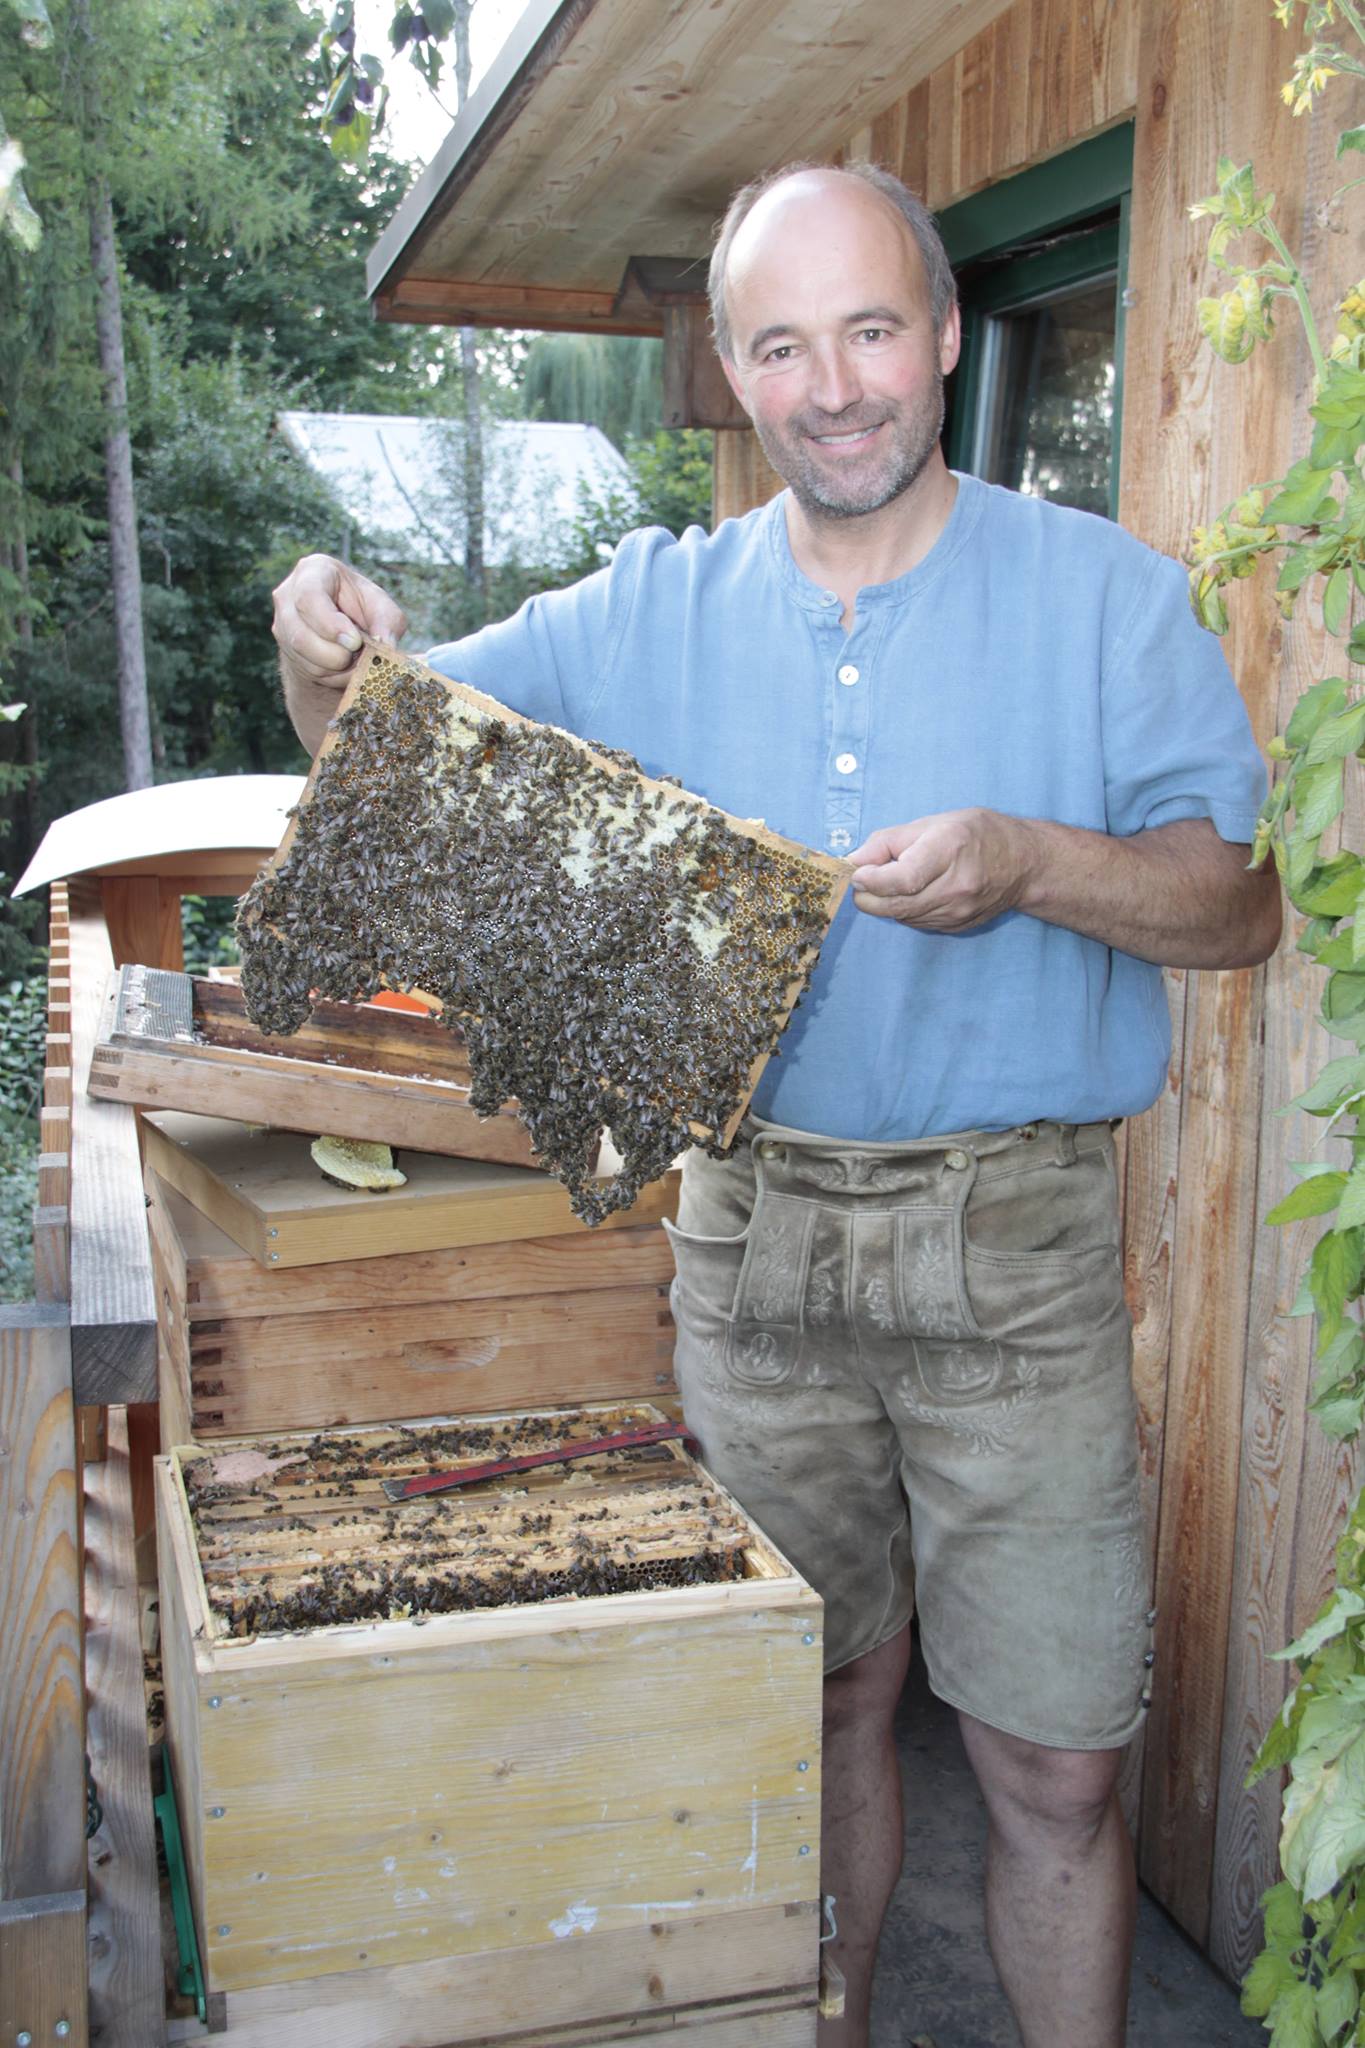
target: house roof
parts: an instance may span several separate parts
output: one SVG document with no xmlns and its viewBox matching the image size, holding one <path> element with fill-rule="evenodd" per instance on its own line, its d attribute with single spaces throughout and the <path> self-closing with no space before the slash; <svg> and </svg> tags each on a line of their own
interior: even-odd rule
<svg viewBox="0 0 1365 2048">
<path fill-rule="evenodd" d="M 490 324 L 640 333 L 660 332 L 660 309 L 622 284 L 631 257 L 703 260 L 730 193 L 750 177 L 794 158 L 824 158 L 1003 10 L 1006 0 L 653 0 L 529 0 L 501 53 L 370 256 L 367 284 L 379 318 L 436 324 Z"/>
<path fill-rule="evenodd" d="M 283 432 L 312 468 L 324 478 L 360 530 L 394 560 L 434 563 L 462 558 L 465 527 L 460 496 L 463 432 L 460 421 L 409 416 L 289 411 L 278 416 Z M 617 449 L 597 427 L 580 423 L 492 422 L 485 445 L 486 559 L 495 566 L 513 560 L 551 563 L 556 557 L 563 530 L 579 512 L 584 488 L 600 498 L 629 483 L 629 471 Z"/>
</svg>

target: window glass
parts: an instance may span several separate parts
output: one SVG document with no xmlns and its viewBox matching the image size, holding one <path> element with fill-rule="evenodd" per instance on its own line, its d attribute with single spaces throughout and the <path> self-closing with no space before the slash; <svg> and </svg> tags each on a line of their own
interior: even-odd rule
<svg viewBox="0 0 1365 2048">
<path fill-rule="evenodd" d="M 971 468 L 985 479 L 1050 501 L 1107 515 L 1111 507 L 1116 375 L 1116 292 L 1114 273 L 985 319 L 979 342 L 982 352 Z"/>
</svg>

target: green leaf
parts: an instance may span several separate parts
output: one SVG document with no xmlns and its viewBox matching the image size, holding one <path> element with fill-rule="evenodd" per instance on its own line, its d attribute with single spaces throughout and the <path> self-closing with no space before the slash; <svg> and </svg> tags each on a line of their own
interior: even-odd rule
<svg viewBox="0 0 1365 2048">
<path fill-rule="evenodd" d="M 1350 662 L 1365 664 L 1365 622 L 1361 622 L 1353 629 L 1347 644 L 1347 652 Z"/>
<path fill-rule="evenodd" d="M 1350 1322 L 1338 1335 L 1331 1344 L 1322 1348 L 1319 1359 L 1319 1389 L 1350 1377 L 1365 1360 L 1365 1337 L 1359 1325 Z"/>
<path fill-rule="evenodd" d="M 1352 910 L 1365 878 L 1365 866 L 1354 853 L 1346 851 L 1335 854 L 1320 864 L 1296 896 L 1297 906 L 1315 915 L 1339 918 Z"/>
<path fill-rule="evenodd" d="M 1276 1661 L 1292 1661 L 1302 1666 L 1325 1643 L 1342 1634 L 1352 1620 L 1365 1613 L 1365 1597 L 1347 1588 L 1337 1587 L 1329 1597 L 1316 1618 L 1298 1638 L 1283 1650 L 1271 1654 Z M 1304 1715 L 1305 1722 L 1313 1711 L 1311 1706 Z M 1310 1733 L 1308 1740 L 1318 1739 Z"/>
<path fill-rule="evenodd" d="M 1216 298 L 1201 298 L 1197 304 L 1197 317 L 1201 330 L 1216 354 L 1229 364 L 1239 364 L 1249 357 L 1258 341 L 1268 339 L 1273 329 L 1270 307 L 1270 296 L 1255 277 L 1244 275 L 1227 292 Z"/>
<path fill-rule="evenodd" d="M 1272 2029 L 1268 2048 L 1322 2048 L 1315 2018 L 1315 1996 L 1312 1985 L 1301 1981 L 1277 1999 L 1269 2015 Z"/>
<path fill-rule="evenodd" d="M 1334 1441 L 1346 1441 L 1356 1435 L 1365 1419 L 1365 1388 L 1354 1394 L 1330 1391 L 1313 1398 L 1309 1406 L 1324 1434 Z"/>
<path fill-rule="evenodd" d="M 1317 839 L 1335 820 L 1341 811 L 1343 802 L 1343 771 L 1341 760 L 1325 760 L 1300 769 L 1294 784 L 1293 800 L 1298 830 L 1308 838 Z"/>
<path fill-rule="evenodd" d="M 1336 154 L 1339 159 L 1350 151 L 1365 151 L 1365 126 L 1358 126 L 1341 133 L 1338 138 Z"/>
<path fill-rule="evenodd" d="M 1341 1206 L 1337 1224 L 1338 1229 L 1353 1228 L 1365 1223 L 1365 1165 L 1357 1165 L 1351 1170 L 1341 1197 Z"/>
<path fill-rule="evenodd" d="M 1365 973 L 1342 968 L 1335 971 L 1329 976 L 1324 995 L 1323 1012 L 1325 1021 L 1331 1024 L 1351 1017 L 1365 1007 Z"/>
<path fill-rule="evenodd" d="M 1318 2028 L 1326 2042 L 1334 2043 L 1356 2016 L 1359 2008 L 1359 1997 L 1355 1976 L 1349 1968 L 1341 1967 L 1331 1972 L 1317 1989 L 1315 2000 L 1315 2015 Z"/>
<path fill-rule="evenodd" d="M 1341 1327 L 1345 1303 L 1358 1292 L 1360 1283 L 1360 1245 L 1358 1232 L 1329 1230 L 1315 1245 L 1310 1265 L 1311 1285 L 1319 1322 L 1319 1342 L 1325 1348 L 1335 1337 Z"/>
<path fill-rule="evenodd" d="M 1266 509 L 1265 518 L 1268 523 L 1309 526 L 1334 517 L 1338 508 L 1329 488 L 1334 472 L 1331 468 L 1319 469 L 1304 459 L 1293 465 L 1286 474 L 1280 490 Z"/>
<path fill-rule="evenodd" d="M 1321 1898 L 1331 1891 L 1347 1867 L 1365 1854 L 1365 1733 L 1361 1733 L 1332 1761 L 1310 1768 L 1300 1782 L 1292 1782 L 1285 1804 L 1285 1823 L 1282 1835 L 1282 1862 L 1287 1876 L 1297 1884 L 1307 1902 Z M 1305 1794 L 1301 1805 L 1296 1808 L 1295 1797 L 1301 1783 Z"/>
<path fill-rule="evenodd" d="M 1327 1063 L 1310 1087 L 1288 1104 L 1282 1113 L 1298 1108 L 1317 1115 L 1333 1113 L 1341 1104 L 1365 1092 L 1365 1058 L 1343 1054 Z"/>
<path fill-rule="evenodd" d="M 1348 565 L 1340 564 L 1329 576 L 1323 592 L 1323 622 L 1328 633 L 1339 637 L 1348 619 L 1351 602 L 1351 581 Z"/>
<path fill-rule="evenodd" d="M 1264 1219 L 1267 1225 L 1278 1225 L 1325 1213 L 1337 1207 L 1347 1182 L 1347 1175 L 1339 1171 L 1330 1171 L 1302 1182 L 1269 1211 Z"/>
<path fill-rule="evenodd" d="M 1341 677 L 1326 677 L 1311 685 L 1298 699 L 1285 732 L 1285 741 L 1291 752 L 1306 747 L 1322 723 L 1338 714 L 1346 703 L 1348 684 Z"/>
<path fill-rule="evenodd" d="M 1324 720 L 1312 737 L 1305 757 L 1306 763 L 1313 764 L 1332 758 L 1343 758 L 1355 752 L 1365 741 L 1365 697 L 1333 717 Z M 1345 594 L 1344 604 L 1349 606 L 1349 578 L 1343 568 L 1334 573 L 1328 584 L 1328 591 L 1341 578 Z M 1324 595 L 1324 623 L 1327 615 L 1327 599 Z M 1328 626 L 1328 631 L 1339 631 L 1339 627 Z"/>
<path fill-rule="evenodd" d="M 1269 2013 L 1277 2000 L 1301 1980 L 1287 1955 L 1266 1949 L 1257 1957 L 1243 1982 L 1241 2009 L 1247 2016 L 1262 2017 Z"/>
</svg>

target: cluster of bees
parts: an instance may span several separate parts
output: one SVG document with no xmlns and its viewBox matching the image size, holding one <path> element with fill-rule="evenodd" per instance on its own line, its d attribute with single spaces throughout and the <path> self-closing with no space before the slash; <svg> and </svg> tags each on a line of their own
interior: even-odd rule
<svg viewBox="0 0 1365 2048">
<path fill-rule="evenodd" d="M 584 745 L 554 728 L 503 719 L 469 706 L 420 665 L 395 657 L 374 659 L 321 760 L 286 858 L 252 887 L 238 916 L 245 1002 L 255 1024 L 273 1034 L 297 1031 L 319 996 L 350 1000 L 390 986 L 428 991 L 466 1039 L 475 1111 L 488 1116 L 514 1100 L 544 1166 L 568 1187 L 576 1213 L 590 1224 L 629 1204 L 691 1143 L 722 1154 L 757 1062 L 772 1052 L 817 954 L 829 918 L 829 878 L 813 862 L 737 830 L 723 814 L 677 788 L 650 784 L 632 757 Z M 608 1123 L 623 1165 L 614 1180 L 593 1174 L 601 1127 Z"/>
</svg>

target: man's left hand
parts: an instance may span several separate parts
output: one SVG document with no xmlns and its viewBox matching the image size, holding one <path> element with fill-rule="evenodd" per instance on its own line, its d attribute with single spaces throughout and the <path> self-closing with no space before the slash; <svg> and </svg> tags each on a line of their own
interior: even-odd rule
<svg viewBox="0 0 1365 2048">
<path fill-rule="evenodd" d="M 1018 905 L 1030 858 L 1030 822 L 987 809 L 973 808 L 932 815 L 913 822 L 876 831 L 848 857 L 855 867 L 853 900 L 858 909 L 930 932 L 967 931 Z"/>
</svg>

